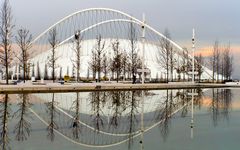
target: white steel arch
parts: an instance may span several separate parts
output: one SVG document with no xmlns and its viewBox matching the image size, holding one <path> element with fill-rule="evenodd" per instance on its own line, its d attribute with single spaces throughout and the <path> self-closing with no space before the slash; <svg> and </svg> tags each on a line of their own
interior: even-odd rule
<svg viewBox="0 0 240 150">
<path fill-rule="evenodd" d="M 139 25 L 141 24 L 135 21 L 124 19 L 111 19 L 113 20 L 108 20 L 100 22 L 96 24 L 90 26 L 80 31 L 80 33 L 87 32 L 87 31 L 92 29 L 98 26 L 109 23 L 116 22 L 126 22 L 131 23 L 131 22 Z M 67 38 L 63 41 L 60 43 L 59 42 L 59 46 L 60 46 L 74 37 L 74 35 L 71 36 Z"/>
<path fill-rule="evenodd" d="M 88 12 L 98 12 L 102 13 L 103 12 L 115 14 L 119 15 L 120 16 L 115 18 L 104 20 L 103 20 L 100 22 L 95 22 L 95 23 L 88 26 L 84 29 L 84 32 L 98 26 L 106 23 L 115 22 L 132 22 L 139 25 L 145 25 L 145 27 L 154 33 L 158 36 L 166 39 L 175 47 L 179 50 L 182 51 L 183 51 L 182 47 L 177 44 L 177 43 L 166 37 L 166 36 L 159 32 L 149 25 L 134 17 L 126 13 L 115 9 L 107 8 L 90 8 L 82 10 L 73 13 L 63 18 L 51 26 L 43 32 L 32 41 L 32 44 L 34 44 L 44 36 L 52 29 L 56 27 L 65 21 L 70 21 L 67 19 L 71 19 L 75 16 Z M 209 71 L 212 72 L 209 69 L 203 66 L 203 70 L 208 74 L 210 80 L 210 78 L 212 78 L 211 72 L 210 74 Z M 62 41 L 59 43 L 62 44 L 64 43 L 73 37 L 71 36 L 66 38 Z M 192 55 L 189 55 L 191 59 L 194 59 Z M 114 15 L 113 15 L 114 17 L 116 16 Z M 123 19 L 124 18 L 126 19 Z"/>
<path fill-rule="evenodd" d="M 136 22 L 134 23 L 142 24 L 146 25 L 144 26 L 151 30 L 158 35 L 164 38 L 165 38 L 176 47 L 181 50 L 184 50 L 179 45 L 165 36 L 161 33 L 156 30 L 149 25 L 130 15 L 121 11 L 109 8 L 88 8 L 90 9 L 86 9 L 78 11 L 67 16 L 63 18 L 51 26 L 47 29 L 34 39 L 32 43 L 34 43 L 42 36 L 55 27 L 62 22 L 78 14 L 90 11 L 107 11 L 116 13 L 124 16 L 129 18 L 129 20 L 132 20 Z"/>
<path fill-rule="evenodd" d="M 130 19 L 112 19 L 99 22 L 88 27 L 82 30 L 81 29 L 81 33 L 86 32 L 98 26 L 109 23 L 116 22 L 122 22 L 133 23 L 138 25 L 142 25 L 143 23 L 143 22 L 134 17 L 131 16 L 123 12 L 116 10 L 108 8 L 89 8 L 91 9 L 86 9 L 79 11 L 76 12 L 65 17 L 56 23 L 51 26 L 46 30 L 42 33 L 36 38 L 33 40 L 33 44 L 35 42 L 42 36 L 55 27 L 65 20 L 78 14 L 81 13 L 89 11 L 108 11 L 118 13 L 125 16 L 129 18 Z M 170 39 L 165 36 L 164 35 L 145 23 L 145 27 L 149 29 L 151 31 L 157 35 L 166 39 L 177 48 L 181 51 L 183 51 L 182 47 L 180 46 L 176 43 Z M 72 35 L 59 43 L 59 45 L 61 45 L 73 38 L 74 35 Z M 204 71 L 211 77 L 211 75 L 205 70 L 210 70 L 203 66 Z M 190 54 L 189 56 L 193 59 L 193 58 Z"/>
</svg>

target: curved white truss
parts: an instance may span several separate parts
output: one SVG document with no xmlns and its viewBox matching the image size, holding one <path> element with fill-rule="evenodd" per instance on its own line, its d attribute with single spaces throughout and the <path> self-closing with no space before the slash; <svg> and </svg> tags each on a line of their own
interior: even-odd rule
<svg viewBox="0 0 240 150">
<path fill-rule="evenodd" d="M 88 27 L 82 30 L 81 31 L 81 32 L 85 32 L 100 25 L 112 22 L 132 22 L 139 25 L 143 25 L 157 35 L 168 40 L 171 44 L 181 51 L 183 51 L 182 47 L 170 39 L 166 37 L 166 36 L 159 32 L 149 25 L 130 15 L 121 11 L 109 8 L 88 8 L 90 9 L 86 9 L 78 11 L 67 16 L 63 18 L 51 26 L 46 30 L 43 32 L 32 41 L 32 43 L 35 43 L 37 41 L 48 32 L 55 27 L 61 23 L 69 19 L 70 18 L 82 13 L 96 11 L 103 11 L 115 13 L 123 16 L 128 18 L 130 19 L 112 19 L 99 22 Z M 63 44 L 67 41 L 71 39 L 74 35 L 72 35 L 61 42 L 59 45 Z M 204 71 L 208 74 L 211 79 L 212 75 L 207 72 L 206 70 L 210 70 L 203 66 Z M 193 56 L 189 55 L 191 59 L 194 59 Z"/>
<path fill-rule="evenodd" d="M 89 11 L 107 11 L 117 13 L 124 16 L 129 18 L 129 20 L 132 20 L 141 25 L 143 24 L 148 28 L 158 35 L 164 38 L 165 38 L 171 43 L 179 49 L 182 50 L 184 50 L 176 43 L 159 32 L 147 24 L 132 16 L 128 14 L 118 10 L 107 8 L 88 8 L 90 9 L 86 9 L 78 11 L 67 16 L 63 18 L 51 26 L 46 30 L 43 32 L 33 40 L 33 43 L 35 43 L 39 38 L 52 29 L 62 22 L 78 14 L 83 13 Z"/>
<path fill-rule="evenodd" d="M 45 34 L 58 25 L 62 22 L 69 19 L 70 18 L 74 16 L 85 12 L 98 11 L 103 11 L 115 13 L 126 17 L 130 19 L 129 20 L 125 19 L 116 19 L 106 20 L 90 26 L 81 31 L 84 32 L 100 25 L 107 23 L 120 21 L 125 22 L 132 22 L 139 25 L 143 25 L 144 23 L 144 26 L 152 31 L 159 36 L 164 38 L 168 40 L 171 44 L 176 47 L 181 51 L 183 51 L 182 47 L 180 46 L 176 43 L 170 39 L 166 37 L 166 36 L 159 32 L 149 25 L 134 17 L 126 13 L 115 9 L 107 8 L 90 8 L 82 10 L 73 13 L 63 18 L 51 26 L 34 39 L 32 43 L 34 43 L 39 39 Z M 72 36 L 68 38 L 60 43 L 61 44 L 62 44 L 72 38 Z M 203 66 L 203 68 L 205 71 L 208 70 L 207 68 Z M 211 77 L 211 76 L 208 72 L 207 74 Z M 190 56 L 191 58 L 193 57 L 191 56 Z"/>
<path fill-rule="evenodd" d="M 130 22 L 141 25 L 139 23 L 131 20 L 123 19 L 111 19 L 113 20 L 109 20 L 103 21 L 88 27 L 80 31 L 80 33 L 82 33 L 92 29 L 98 26 L 109 23 L 116 22 L 127 22 L 132 23 Z M 59 43 L 59 46 L 63 44 L 68 41 L 74 37 L 74 35 L 71 36 L 67 38 L 63 41 Z"/>
<path fill-rule="evenodd" d="M 122 19 L 110 19 L 112 20 L 108 20 L 97 23 L 86 28 L 80 31 L 81 34 L 90 30 L 101 25 L 114 22 L 125 22 L 134 23 L 140 25 L 141 25 L 140 23 L 132 20 Z M 73 38 L 74 36 L 75 35 L 70 35 L 72 36 L 68 37 L 64 40 L 57 45 L 60 46 L 62 45 Z M 50 27 L 49 30 L 48 29 L 45 33 L 49 31 L 50 30 L 52 29 Z M 51 50 L 50 48 L 49 50 Z"/>
<path fill-rule="evenodd" d="M 89 8 L 91 9 L 86 9 L 79 11 L 76 12 L 67 16 L 60 20 L 56 23 L 51 26 L 46 30 L 42 33 L 36 38 L 33 41 L 33 43 L 37 41 L 39 39 L 45 34 L 58 25 L 62 22 L 68 19 L 73 16 L 84 12 L 91 11 L 99 11 L 97 10 L 105 11 L 109 11 L 113 12 L 118 13 L 127 17 L 129 17 L 129 19 L 113 19 L 107 20 L 100 22 L 99 22 L 88 27 L 82 30 L 81 29 L 81 33 L 85 32 L 101 25 L 113 22 L 124 22 L 133 23 L 138 25 L 142 25 L 144 24 L 146 28 L 147 28 L 152 31 L 159 36 L 165 38 L 176 47 L 181 51 L 183 51 L 182 47 L 180 46 L 176 43 L 170 39 L 165 36 L 161 33 L 156 30 L 149 25 L 145 24 L 141 21 L 136 18 L 129 15 L 123 12 L 116 10 L 108 8 Z M 60 42 L 59 45 L 65 44 L 64 43 L 66 42 L 72 38 L 73 38 L 74 35 L 73 35 Z M 207 68 L 203 66 L 203 68 L 205 71 L 206 73 Z M 207 74 L 211 77 L 211 76 L 208 72 Z M 191 55 L 190 57 L 192 57 Z"/>
</svg>

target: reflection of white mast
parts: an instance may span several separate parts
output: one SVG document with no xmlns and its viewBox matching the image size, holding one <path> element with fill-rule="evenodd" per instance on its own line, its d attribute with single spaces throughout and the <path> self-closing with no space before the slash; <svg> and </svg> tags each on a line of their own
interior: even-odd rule
<svg viewBox="0 0 240 150">
<path fill-rule="evenodd" d="M 144 148 L 143 144 L 144 136 L 144 97 L 145 95 L 143 89 L 142 91 L 142 103 L 141 118 L 141 138 L 140 142 L 141 146 L 141 150 L 145 149 Z"/>
<path fill-rule="evenodd" d="M 193 111 L 193 107 L 194 95 L 194 91 L 193 93 L 194 89 L 192 89 L 192 98 L 191 102 L 192 100 L 191 105 L 191 125 L 190 123 L 191 131 L 191 138 L 193 138 L 193 130 L 194 124 Z"/>
<path fill-rule="evenodd" d="M 193 92 L 195 91 L 193 88 L 191 93 L 189 93 L 187 94 L 191 96 L 191 121 L 190 125 L 191 131 L 191 138 L 193 138 L 193 134 L 194 122 L 194 110 L 193 106 L 194 104 L 194 96 L 198 96 L 198 93 Z"/>
</svg>

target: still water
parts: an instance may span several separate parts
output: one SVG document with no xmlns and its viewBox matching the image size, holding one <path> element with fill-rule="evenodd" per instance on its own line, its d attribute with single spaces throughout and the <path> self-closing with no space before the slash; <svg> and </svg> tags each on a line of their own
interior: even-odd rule
<svg viewBox="0 0 240 150">
<path fill-rule="evenodd" d="M 52 150 L 67 149 L 71 150 L 80 149 L 84 150 L 97 149 L 119 150 L 126 149 L 143 149 L 150 150 L 154 149 L 173 150 L 187 150 L 238 149 L 240 145 L 239 141 L 240 137 L 240 90 L 236 89 L 205 89 L 203 90 L 166 90 L 144 91 L 110 91 L 106 92 L 60 93 L 28 94 L 17 94 L 1 95 L 0 125 L 1 137 L 0 141 L 1 149 L 32 150 Z M 193 100 L 189 93 L 197 93 Z M 191 121 L 193 111 L 193 128 L 191 128 Z"/>
</svg>

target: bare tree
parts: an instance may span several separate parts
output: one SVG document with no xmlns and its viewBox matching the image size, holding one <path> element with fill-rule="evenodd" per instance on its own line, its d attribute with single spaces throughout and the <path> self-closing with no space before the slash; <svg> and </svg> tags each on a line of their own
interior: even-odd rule
<svg viewBox="0 0 240 150">
<path fill-rule="evenodd" d="M 216 57 L 216 73 L 217 77 L 216 75 L 216 81 L 219 82 L 220 66 L 220 48 L 218 48 L 220 47 L 216 48 L 215 59 Z"/>
<path fill-rule="evenodd" d="M 47 64 L 45 64 L 44 73 L 44 80 L 48 80 L 49 79 L 48 72 Z"/>
<path fill-rule="evenodd" d="M 128 59 L 129 61 L 127 53 L 125 50 L 122 54 L 122 61 L 121 59 L 122 63 L 122 68 L 123 76 L 123 80 L 125 80 L 127 71 Z"/>
<path fill-rule="evenodd" d="M 175 53 L 175 51 L 171 45 L 171 47 L 169 53 L 170 51 L 169 55 L 170 53 L 169 57 L 169 61 L 171 76 L 171 81 L 173 81 L 173 71 L 175 67 L 176 63 L 176 61 L 174 57 Z"/>
<path fill-rule="evenodd" d="M 76 70 L 77 83 L 78 82 L 80 81 L 80 67 L 81 51 L 81 44 L 82 38 L 80 30 L 79 30 L 77 31 L 76 32 L 74 38 L 74 47 L 75 45 L 74 52 L 75 56 L 73 60 L 72 59 L 73 66 Z"/>
<path fill-rule="evenodd" d="M 112 65 L 114 69 L 115 68 L 116 73 L 117 77 L 117 83 L 119 80 L 119 75 L 121 74 L 122 70 L 122 53 L 119 47 L 119 41 L 117 40 L 112 43 L 112 46 L 114 53 Z"/>
<path fill-rule="evenodd" d="M 35 77 L 35 63 L 32 63 L 32 71 L 31 76 L 34 77 Z"/>
<path fill-rule="evenodd" d="M 137 67 L 137 57 L 138 59 L 137 50 L 137 40 L 136 29 L 133 24 L 133 22 L 131 22 L 130 24 L 129 31 L 130 29 L 129 33 L 130 49 L 131 49 L 129 54 L 130 60 L 131 69 L 132 79 L 132 81 L 135 75 L 136 75 Z"/>
<path fill-rule="evenodd" d="M 180 68 L 180 72 L 184 73 L 183 74 L 183 79 L 185 82 L 186 76 L 186 75 L 188 72 L 188 60 L 189 62 L 188 50 L 185 48 L 183 48 L 182 55 L 182 62 Z"/>
<path fill-rule="evenodd" d="M 90 72 L 89 67 L 88 65 L 87 76 L 87 80 L 89 80 Z"/>
<path fill-rule="evenodd" d="M 62 67 L 60 67 L 59 74 L 59 80 L 62 80 Z"/>
<path fill-rule="evenodd" d="M 27 63 L 27 70 L 26 79 L 29 80 L 30 78 L 31 67 L 33 67 L 33 65 L 30 61 L 28 62 Z"/>
<path fill-rule="evenodd" d="M 230 80 L 232 75 L 233 69 L 233 56 L 231 55 L 230 48 L 230 44 L 224 49 L 223 56 L 223 69 L 224 75 L 226 79 L 226 80 Z"/>
<path fill-rule="evenodd" d="M 73 64 L 72 69 L 72 78 L 75 78 L 75 68 Z"/>
<path fill-rule="evenodd" d="M 69 66 L 67 66 L 67 70 L 66 75 L 69 76 Z"/>
<path fill-rule="evenodd" d="M 29 32 L 29 30 L 25 29 L 22 29 L 18 30 L 18 33 L 16 37 L 15 38 L 18 45 L 21 50 L 20 56 L 17 55 L 17 57 L 20 63 L 20 65 L 23 69 L 23 77 L 24 83 L 25 83 L 27 72 L 27 65 L 29 64 L 27 64 L 29 60 L 29 55 L 28 51 L 32 46 L 31 41 L 32 43 L 32 36 Z"/>
<path fill-rule="evenodd" d="M 102 62 L 104 51 L 105 45 L 105 41 L 102 41 L 102 39 L 101 35 L 98 35 L 96 39 L 97 44 L 96 42 L 95 52 L 96 54 L 96 59 L 97 63 L 96 64 L 96 68 L 98 75 L 98 80 L 100 83 L 101 78 Z"/>
<path fill-rule="evenodd" d="M 90 67 L 92 71 L 92 74 L 94 80 L 96 78 L 97 66 L 97 58 L 96 53 L 94 49 L 92 49 L 91 58 L 90 63 Z"/>
<path fill-rule="evenodd" d="M 39 62 L 37 62 L 37 69 L 36 76 L 36 80 L 40 80 L 41 78 L 41 73 L 40 69 Z"/>
<path fill-rule="evenodd" d="M 160 40 L 160 48 L 158 50 L 156 58 L 159 64 L 164 68 L 165 68 L 167 76 L 166 77 L 167 83 L 169 80 L 169 71 L 171 74 L 171 82 L 173 79 L 173 74 L 174 60 L 173 56 L 174 56 L 173 48 L 169 40 L 170 38 L 170 34 L 168 30 L 166 29 L 164 32 L 164 38 L 163 36 Z"/>
<path fill-rule="evenodd" d="M 109 64 L 109 69 L 111 72 L 111 77 L 110 77 L 113 81 L 114 79 L 114 73 L 115 69 L 113 63 L 113 58 L 110 58 L 109 60 L 110 66 Z"/>
<path fill-rule="evenodd" d="M 201 80 L 201 76 L 203 72 L 203 67 L 204 63 L 203 59 L 202 54 L 198 54 L 200 55 L 196 57 L 196 68 L 198 75 L 198 79 L 200 83 Z"/>
<path fill-rule="evenodd" d="M 224 82 L 224 74 L 225 76 L 224 70 L 225 72 L 224 67 L 225 62 L 224 57 L 224 51 L 225 53 L 224 49 L 222 49 L 221 55 L 220 58 L 221 67 L 220 65 L 221 71 L 221 78 L 222 76 L 221 81 Z"/>
<path fill-rule="evenodd" d="M 11 44 L 12 30 L 14 26 L 13 27 L 12 20 L 12 12 L 11 7 L 9 1 L 10 0 L 4 0 L 0 9 L 0 47 L 4 48 L 3 49 L 3 54 L 0 58 L 2 61 L 5 68 L 5 74 L 6 84 L 10 83 L 9 82 L 8 80 L 9 76 L 9 72 L 8 71 L 11 59 L 12 53 L 11 48 Z"/>
<path fill-rule="evenodd" d="M 55 70 L 57 66 L 56 62 L 58 58 L 56 55 L 56 49 L 59 43 L 58 39 L 57 38 L 57 33 L 56 28 L 52 28 L 54 29 L 50 30 L 49 34 L 49 38 L 48 40 L 51 47 L 51 54 L 48 58 L 48 62 L 49 60 L 48 64 L 52 71 L 52 79 L 54 83 L 55 81 Z"/>
<path fill-rule="evenodd" d="M 108 65 L 109 62 L 107 58 L 106 54 L 103 54 L 103 61 L 102 63 L 103 67 L 102 65 L 103 69 L 104 78 L 106 81 L 107 77 L 107 76 L 109 64 Z"/>
<path fill-rule="evenodd" d="M 216 40 L 212 51 L 212 56 L 210 58 L 210 62 L 212 69 L 212 82 L 216 81 L 215 80 L 216 66 L 217 52 L 219 48 L 219 42 L 217 41 Z"/>
</svg>

